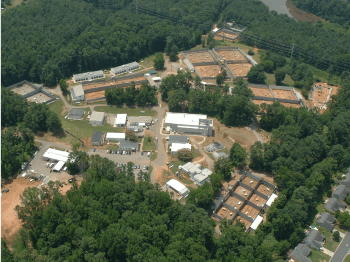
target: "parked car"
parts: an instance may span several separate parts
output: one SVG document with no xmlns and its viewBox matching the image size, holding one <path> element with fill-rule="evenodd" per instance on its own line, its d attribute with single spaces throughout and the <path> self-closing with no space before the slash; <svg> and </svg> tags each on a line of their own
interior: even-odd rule
<svg viewBox="0 0 350 262">
<path fill-rule="evenodd" d="M 93 152 L 97 151 L 95 150 L 97 149 L 93 148 Z"/>
<path fill-rule="evenodd" d="M 140 165 L 138 165 L 138 169 L 140 169 Z"/>
<path fill-rule="evenodd" d="M 109 154 L 109 150 L 107 150 L 106 153 Z"/>
<path fill-rule="evenodd" d="M 146 168 L 146 166 L 144 166 L 143 169 L 144 171 Z"/>
<path fill-rule="evenodd" d="M 129 151 L 129 155 L 131 155 L 131 151 Z"/>
<path fill-rule="evenodd" d="M 149 168 L 150 167 L 146 166 L 146 170 L 149 170 Z"/>
<path fill-rule="evenodd" d="M 142 150 L 141 155 L 143 155 L 144 154 Z"/>
</svg>

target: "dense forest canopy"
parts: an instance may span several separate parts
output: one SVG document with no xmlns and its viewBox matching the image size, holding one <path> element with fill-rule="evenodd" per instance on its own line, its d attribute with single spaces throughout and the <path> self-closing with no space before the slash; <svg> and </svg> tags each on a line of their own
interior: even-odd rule
<svg viewBox="0 0 350 262">
<path fill-rule="evenodd" d="M 342 25 L 346 29 L 350 29 L 350 4 L 348 1 L 338 0 L 310 0 L 306 1 L 300 0 L 292 0 L 293 3 L 300 9 L 316 15 L 328 21 Z"/>
<path fill-rule="evenodd" d="M 138 60 L 158 51 L 164 51 L 168 36 L 172 39 L 173 43 L 181 50 L 190 48 L 200 43 L 203 29 L 209 30 L 213 21 L 207 17 L 215 18 L 218 14 L 219 10 L 211 8 L 204 9 L 200 12 L 192 12 L 183 19 L 191 19 L 196 16 L 196 22 L 205 22 L 201 30 L 182 24 L 173 25 L 170 21 L 139 13 L 135 16 L 134 6 L 127 5 L 122 12 L 108 7 L 98 8 L 92 4 L 73 0 L 54 1 L 48 0 L 33 0 L 24 5 L 8 10 L 2 16 L 2 84 L 6 86 L 24 79 L 35 82 L 41 82 L 48 86 L 56 85 L 61 78 L 68 77 L 75 73 L 90 71 L 111 67 Z M 209 5 L 215 6 L 217 1 L 207 1 Z M 154 1 L 158 6 L 161 1 Z"/>
</svg>

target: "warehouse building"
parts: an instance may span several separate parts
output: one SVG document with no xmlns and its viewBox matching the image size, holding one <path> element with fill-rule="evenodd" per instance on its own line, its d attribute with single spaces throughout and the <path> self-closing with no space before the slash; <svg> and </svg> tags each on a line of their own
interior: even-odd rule
<svg viewBox="0 0 350 262">
<path fill-rule="evenodd" d="M 70 109 L 67 119 L 74 120 L 81 120 L 83 118 L 85 111 L 82 109 L 72 109 L 71 111 Z"/>
<path fill-rule="evenodd" d="M 92 80 L 105 77 L 102 70 L 98 70 L 100 71 L 89 72 L 73 75 L 73 78 L 75 82 L 79 82 Z"/>
<path fill-rule="evenodd" d="M 125 133 L 120 133 L 108 132 L 106 135 L 106 139 L 109 143 L 110 141 L 114 142 L 121 141 L 121 140 L 125 140 Z"/>
<path fill-rule="evenodd" d="M 116 118 L 115 119 L 115 126 L 118 127 L 125 127 L 126 125 L 127 114 L 117 114 Z"/>
<path fill-rule="evenodd" d="M 85 100 L 85 96 L 84 91 L 82 84 L 80 84 L 75 86 L 71 89 L 70 93 L 71 92 L 72 101 L 83 101 Z"/>
<path fill-rule="evenodd" d="M 135 126 L 147 126 L 151 125 L 152 121 L 152 117 L 148 116 L 140 116 L 136 117 L 128 117 L 128 121 L 130 125 Z"/>
<path fill-rule="evenodd" d="M 187 149 L 187 150 L 191 151 L 191 144 L 187 143 L 186 144 L 178 143 L 173 143 L 170 147 L 170 149 L 172 153 L 173 154 L 177 154 L 178 151 L 183 149 Z"/>
<path fill-rule="evenodd" d="M 131 62 L 131 63 L 120 66 L 113 68 L 111 68 L 111 72 L 113 75 L 117 75 L 125 73 L 130 71 L 135 70 L 140 68 L 140 65 L 136 62 Z"/>
<path fill-rule="evenodd" d="M 103 125 L 105 118 L 105 113 L 103 112 L 98 112 L 94 111 L 94 113 L 93 111 L 89 120 L 89 123 L 92 125 Z"/>
<path fill-rule="evenodd" d="M 100 131 L 94 131 L 93 136 L 92 134 L 91 145 L 95 146 L 99 146 L 103 145 L 104 141 L 104 136 L 102 132 Z"/>
<path fill-rule="evenodd" d="M 120 142 L 119 149 L 125 151 L 139 151 L 139 144 L 140 143 L 131 141 L 125 140 L 121 140 Z"/>
<path fill-rule="evenodd" d="M 58 150 L 51 148 L 49 148 L 44 154 L 43 156 L 44 160 L 49 161 L 53 161 L 57 162 L 62 161 L 66 163 L 68 160 L 69 156 L 69 152 Z"/>
<path fill-rule="evenodd" d="M 213 124 L 213 119 L 207 119 L 206 115 L 197 114 L 175 113 L 167 112 L 165 118 L 164 127 L 169 127 L 173 130 L 171 131 L 182 134 L 195 134 L 207 136 L 212 136 Z"/>
<path fill-rule="evenodd" d="M 170 179 L 166 184 L 166 187 L 170 188 L 175 191 L 182 196 L 180 198 L 187 197 L 190 192 L 188 188 L 178 181 L 174 179 Z"/>
</svg>

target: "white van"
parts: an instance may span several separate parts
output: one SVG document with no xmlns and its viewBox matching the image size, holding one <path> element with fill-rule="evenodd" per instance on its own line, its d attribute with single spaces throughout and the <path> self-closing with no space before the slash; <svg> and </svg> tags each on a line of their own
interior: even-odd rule
<svg viewBox="0 0 350 262">
<path fill-rule="evenodd" d="M 148 155 L 149 158 L 151 155 L 151 153 L 149 151 L 147 155 Z"/>
</svg>

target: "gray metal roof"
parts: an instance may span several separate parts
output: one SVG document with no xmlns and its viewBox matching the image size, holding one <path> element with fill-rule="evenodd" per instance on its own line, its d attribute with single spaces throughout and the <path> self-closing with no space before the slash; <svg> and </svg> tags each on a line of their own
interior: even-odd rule
<svg viewBox="0 0 350 262">
<path fill-rule="evenodd" d="M 211 152 L 219 150 L 224 148 L 224 145 L 219 142 L 215 142 L 211 144 L 207 146 L 206 145 L 206 150 L 209 152 Z"/>
<path fill-rule="evenodd" d="M 94 132 L 91 139 L 91 143 L 98 143 L 102 141 L 103 133 L 100 131 L 94 131 Z"/>
<path fill-rule="evenodd" d="M 330 198 L 324 207 L 324 209 L 335 213 L 336 212 L 337 212 L 339 208 L 344 208 L 347 206 L 341 202 L 336 198 Z"/>
<path fill-rule="evenodd" d="M 343 200 L 350 194 L 350 190 L 344 185 L 338 185 L 336 189 L 333 195 L 333 196 L 337 197 L 342 200 Z"/>
<path fill-rule="evenodd" d="M 102 74 L 103 76 L 103 71 L 101 70 L 96 71 L 83 73 L 82 73 L 74 75 L 74 78 L 87 77 L 94 77 L 98 76 Z"/>
<path fill-rule="evenodd" d="M 310 254 L 311 250 L 307 245 L 303 244 L 300 243 L 292 252 L 290 256 L 295 260 L 301 262 L 311 262 L 313 261 L 309 258 L 306 257 Z"/>
<path fill-rule="evenodd" d="M 341 183 L 347 186 L 350 186 L 350 173 L 349 171 L 346 175 L 346 178 L 345 179 L 341 181 Z"/>
<path fill-rule="evenodd" d="M 127 140 L 121 140 L 120 142 L 120 146 L 118 147 L 123 148 L 124 148 L 132 150 L 136 149 L 137 151 L 139 148 L 139 144 L 140 143 Z"/>
<path fill-rule="evenodd" d="M 169 145 L 173 145 L 171 144 L 176 143 L 184 144 L 188 143 L 188 137 L 186 136 L 174 135 L 170 135 L 169 138 Z"/>
<path fill-rule="evenodd" d="M 114 74 L 115 71 L 118 71 L 122 69 L 129 70 L 129 68 L 139 67 L 139 64 L 135 61 L 124 65 L 122 65 L 117 67 L 111 68 L 111 70 Z"/>
<path fill-rule="evenodd" d="M 69 111 L 69 116 L 71 117 L 75 116 L 73 117 L 78 117 L 82 118 L 84 115 L 84 110 L 82 109 L 73 109 Z"/>
<path fill-rule="evenodd" d="M 325 237 L 319 231 L 315 229 L 310 229 L 309 233 L 307 235 L 304 239 L 304 243 L 313 247 L 312 245 L 313 245 L 319 249 L 322 247 L 322 243 Z"/>
<path fill-rule="evenodd" d="M 331 214 L 327 212 L 323 212 L 319 218 L 317 219 L 316 224 L 321 226 L 328 230 L 333 230 L 334 226 L 333 224 L 336 220 L 336 218 Z"/>
</svg>

